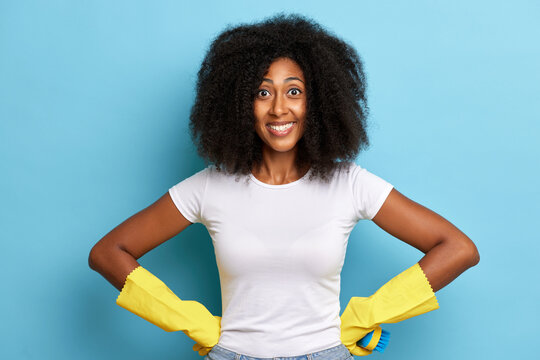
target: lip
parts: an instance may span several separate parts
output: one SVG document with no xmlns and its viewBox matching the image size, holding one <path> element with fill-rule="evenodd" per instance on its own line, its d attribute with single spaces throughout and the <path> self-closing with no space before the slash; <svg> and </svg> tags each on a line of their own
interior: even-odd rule
<svg viewBox="0 0 540 360">
<path fill-rule="evenodd" d="M 265 125 L 271 125 L 278 126 L 287 124 L 292 123 L 290 122 L 296 123 L 296 121 L 277 121 L 273 122 L 270 122 Z"/>
<path fill-rule="evenodd" d="M 271 133 L 276 136 L 281 137 L 288 135 L 296 126 L 298 124 L 295 122 L 293 122 L 292 126 L 291 126 L 287 129 L 283 131 L 278 131 L 273 129 L 268 125 L 273 125 L 277 123 L 271 123 L 270 123 L 266 125 L 266 127 L 270 133 Z M 284 122 L 278 123 L 276 124 L 287 124 L 291 122 L 292 121 L 287 121 L 289 122 Z"/>
</svg>

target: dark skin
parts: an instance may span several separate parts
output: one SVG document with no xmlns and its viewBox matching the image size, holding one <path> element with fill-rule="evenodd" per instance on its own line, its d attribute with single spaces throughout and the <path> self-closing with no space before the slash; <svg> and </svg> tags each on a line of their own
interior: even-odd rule
<svg viewBox="0 0 540 360">
<path fill-rule="evenodd" d="M 259 88 L 253 104 L 255 119 L 255 130 L 263 142 L 262 156 L 263 160 L 261 165 L 255 167 L 252 171 L 256 178 L 268 184 L 278 185 L 292 182 L 300 178 L 308 171 L 309 167 L 302 169 L 296 169 L 294 162 L 297 151 L 297 143 L 304 134 L 307 98 L 305 88 L 305 80 L 301 68 L 293 61 L 287 58 L 278 58 L 272 63 L 267 71 L 263 76 L 263 80 Z M 267 126 L 270 122 L 294 122 L 291 133 L 282 137 L 272 134 Z"/>
<path fill-rule="evenodd" d="M 287 58 L 279 58 L 271 64 L 265 75 L 254 103 L 254 112 L 256 120 L 255 130 L 263 141 L 263 163 L 252 170 L 253 175 L 265 183 L 276 185 L 286 184 L 301 178 L 309 169 L 295 169 L 296 144 L 303 134 L 305 117 L 306 97 L 302 70 L 295 62 Z M 418 262 L 435 292 L 447 285 L 465 271 L 479 262 L 479 253 L 473 242 L 455 226 L 438 214 L 406 197 L 394 188 L 372 221 L 386 232 L 421 251 L 425 254 Z M 107 234 L 92 248 L 89 258 L 89 266 L 98 272 L 120 291 L 128 274 L 140 264 L 136 261 L 143 255 L 181 232 L 191 224 L 178 210 L 167 192 L 154 203 L 127 219 Z M 268 130 L 266 124 L 275 121 L 295 122 L 293 131 L 284 137 L 275 136 Z"/>
</svg>

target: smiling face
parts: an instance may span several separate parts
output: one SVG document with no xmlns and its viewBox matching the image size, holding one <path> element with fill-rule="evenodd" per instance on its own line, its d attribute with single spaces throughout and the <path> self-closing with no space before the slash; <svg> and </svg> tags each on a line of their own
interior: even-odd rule
<svg viewBox="0 0 540 360">
<path fill-rule="evenodd" d="M 294 150 L 298 141 L 303 136 L 306 111 L 306 105 L 305 80 L 300 66 L 290 58 L 281 57 L 272 62 L 263 77 L 254 101 L 255 130 L 263 142 L 263 151 L 278 152 L 288 152 Z"/>
</svg>

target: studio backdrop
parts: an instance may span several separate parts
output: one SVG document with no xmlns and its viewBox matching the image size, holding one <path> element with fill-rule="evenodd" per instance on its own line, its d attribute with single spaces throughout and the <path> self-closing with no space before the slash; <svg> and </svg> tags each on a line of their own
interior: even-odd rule
<svg viewBox="0 0 540 360">
<path fill-rule="evenodd" d="M 0 301 L 2 316 L 0 357 L 4 359 L 203 359 L 192 348 L 194 342 L 181 332 L 166 332 L 115 304 L 119 291 L 87 265 L 91 247 L 118 224 L 157 200 L 173 185 L 205 167 L 188 133 L 189 112 L 194 100 L 197 70 L 212 39 L 228 25 L 260 21 L 279 12 L 302 14 L 313 19 L 356 48 L 364 63 L 368 84 L 368 133 L 371 145 L 355 162 L 393 184 L 399 192 L 445 217 L 476 242 L 482 260 L 437 294 L 441 309 L 398 323 L 383 326 L 393 334 L 384 354 L 373 353 L 370 357 L 383 359 L 532 359 L 538 328 L 540 238 L 537 231 L 540 197 L 538 188 L 539 164 L 540 4 L 535 1 L 290 1 L 6 1 L 0 1 L 0 223 L 2 287 Z M 162 280 L 181 298 L 200 301 L 214 314 L 221 315 L 220 283 L 212 242 L 205 227 L 197 223 L 140 258 L 139 262 Z M 392 277 L 418 261 L 424 254 L 381 230 L 371 221 L 360 221 L 351 234 L 341 278 L 340 302 L 343 310 L 351 296 L 368 296 Z"/>
</svg>

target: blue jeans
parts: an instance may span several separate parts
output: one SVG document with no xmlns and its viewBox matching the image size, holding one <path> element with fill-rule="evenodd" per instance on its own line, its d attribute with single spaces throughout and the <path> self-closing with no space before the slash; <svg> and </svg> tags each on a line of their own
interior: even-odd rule
<svg viewBox="0 0 540 360">
<path fill-rule="evenodd" d="M 258 358 L 233 352 L 218 345 L 214 346 L 209 353 L 205 356 L 204 360 L 353 360 L 354 358 L 346 347 L 342 344 L 341 344 L 331 348 L 317 352 L 299 356 L 289 357 Z"/>
</svg>

